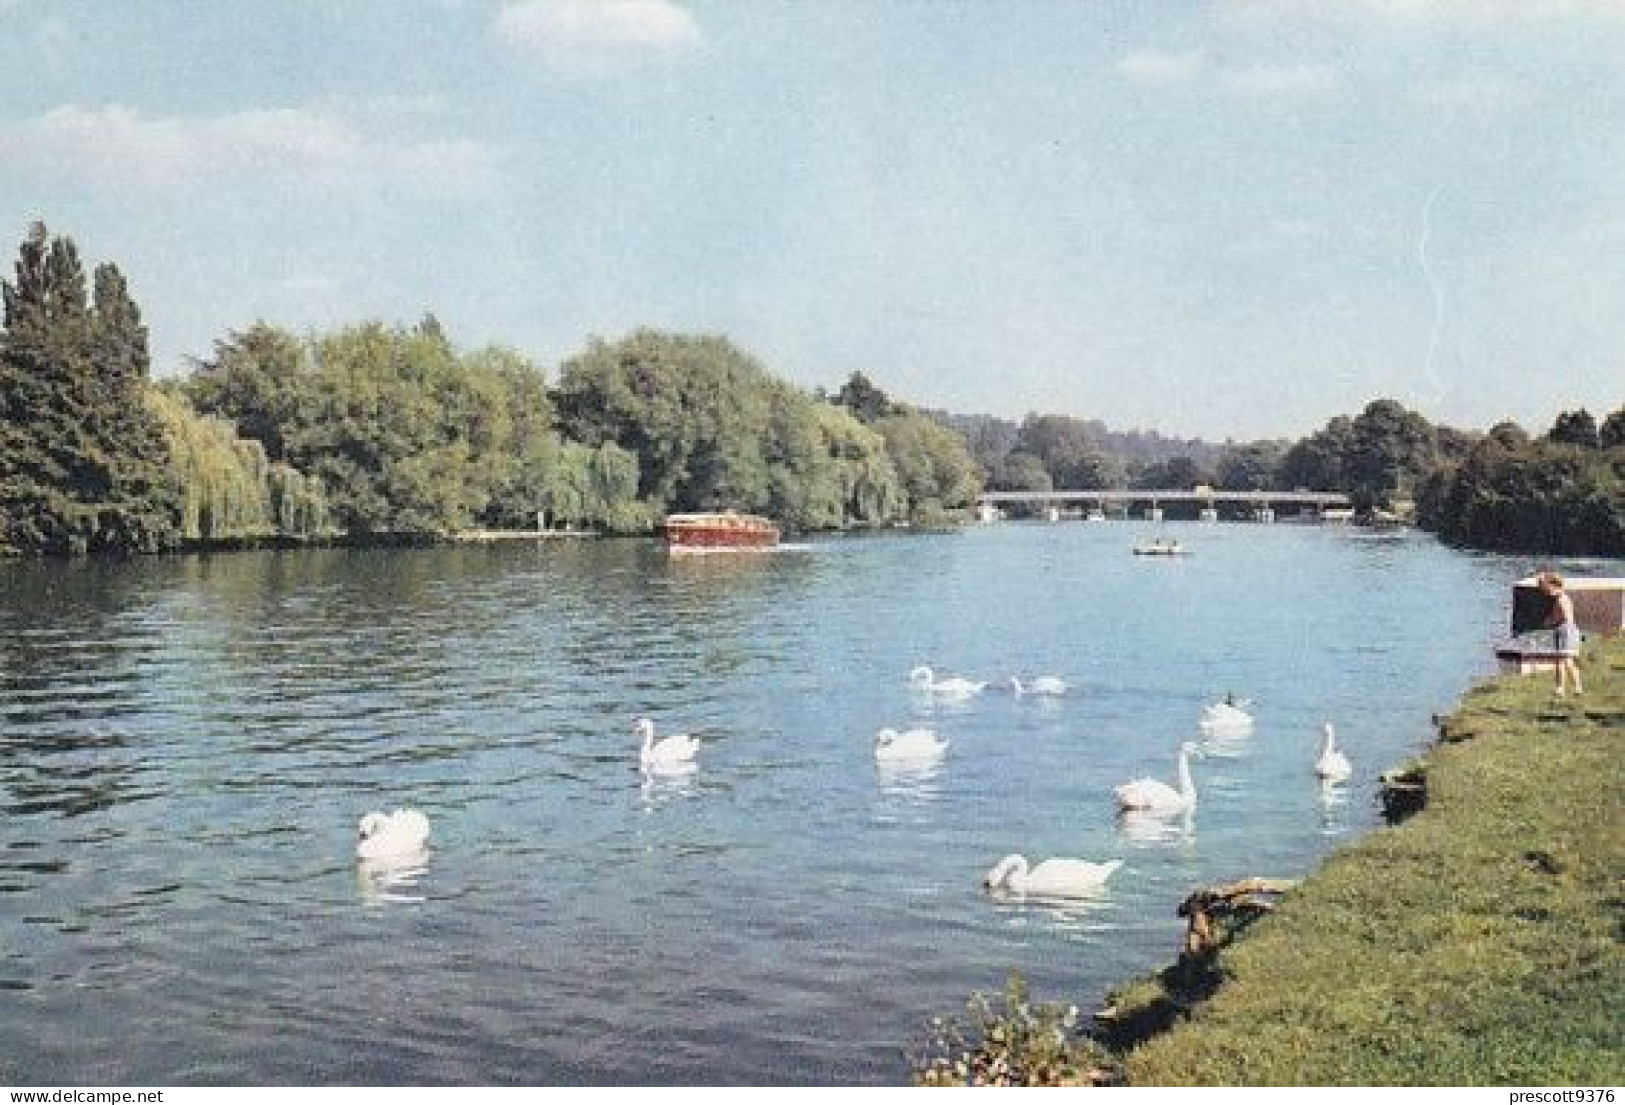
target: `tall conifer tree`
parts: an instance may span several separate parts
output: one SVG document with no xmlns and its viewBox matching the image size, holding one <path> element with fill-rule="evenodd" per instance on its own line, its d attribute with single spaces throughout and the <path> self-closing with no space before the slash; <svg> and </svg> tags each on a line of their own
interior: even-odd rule
<svg viewBox="0 0 1625 1105">
<path fill-rule="evenodd" d="M 95 302 L 90 301 L 76 247 L 68 238 L 50 238 L 43 224 L 35 223 L 20 249 L 15 282 L 0 282 L 4 300 L 4 328 L 0 338 L 0 545 L 16 552 L 74 554 L 96 551 L 154 551 L 173 542 L 173 490 L 163 482 L 164 442 L 158 422 L 143 400 L 148 370 L 146 332 L 117 268 L 106 264 L 97 271 Z"/>
</svg>

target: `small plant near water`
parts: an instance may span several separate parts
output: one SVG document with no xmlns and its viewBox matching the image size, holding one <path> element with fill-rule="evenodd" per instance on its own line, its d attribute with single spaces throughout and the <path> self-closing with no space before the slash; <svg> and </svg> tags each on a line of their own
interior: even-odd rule
<svg viewBox="0 0 1625 1105">
<path fill-rule="evenodd" d="M 967 1002 L 968 1020 L 939 1016 L 931 1020 L 925 1042 L 908 1056 L 914 1085 L 932 1087 L 997 1086 L 1075 1086 L 1096 1084 L 1104 1079 L 1105 1051 L 1077 1033 L 1078 1007 L 1064 1002 L 1032 1002 L 1026 981 L 1018 974 L 1012 974 L 1001 997 L 975 992 Z"/>
</svg>

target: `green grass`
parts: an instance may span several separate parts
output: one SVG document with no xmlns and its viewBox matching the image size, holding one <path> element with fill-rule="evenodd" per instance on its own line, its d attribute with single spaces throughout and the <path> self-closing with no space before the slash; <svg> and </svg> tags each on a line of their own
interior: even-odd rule
<svg viewBox="0 0 1625 1105">
<path fill-rule="evenodd" d="M 1505 677 L 1476 687 L 1442 727 L 1443 739 L 1419 761 L 1426 774 L 1426 807 L 1399 825 L 1383 828 L 1342 850 L 1207 963 L 1132 983 L 1112 995 L 1119 1025 L 1173 1023 L 1126 1050 L 1122 1074 L 1132 1085 L 1620 1085 L 1625 1078 L 1625 824 L 1621 806 L 1625 751 L 1625 639 L 1589 645 L 1582 664 L 1587 693 L 1577 700 L 1556 701 L 1548 676 Z M 1194 974 L 1206 985 L 1187 990 Z"/>
</svg>

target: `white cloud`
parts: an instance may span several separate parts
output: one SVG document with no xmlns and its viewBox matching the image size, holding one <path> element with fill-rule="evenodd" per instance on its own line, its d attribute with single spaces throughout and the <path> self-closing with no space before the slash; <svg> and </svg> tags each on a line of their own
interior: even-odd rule
<svg viewBox="0 0 1625 1105">
<path fill-rule="evenodd" d="M 499 38 L 515 52 L 540 59 L 552 68 L 568 71 L 594 71 L 641 61 L 650 56 L 675 54 L 700 43 L 698 26 L 687 10 L 670 0 L 512 0 L 504 5 L 496 18 Z"/>
<path fill-rule="evenodd" d="M 1267 96 L 1327 92 L 1338 84 L 1338 72 L 1329 66 L 1319 65 L 1299 65 L 1295 66 L 1262 66 L 1226 71 L 1223 75 L 1226 82 L 1236 90 L 1252 95 Z"/>
<path fill-rule="evenodd" d="M 34 118 L 0 126 L 0 160 L 77 180 L 122 186 L 132 183 L 159 187 L 319 178 L 328 183 L 410 182 L 435 191 L 479 186 L 489 180 L 493 170 L 486 150 L 466 140 L 434 141 L 382 140 L 369 135 L 342 115 L 311 108 L 260 109 L 210 117 L 147 117 L 136 108 L 115 104 L 88 106 L 73 104 L 56 107 Z"/>
<path fill-rule="evenodd" d="M 1203 67 L 1203 56 L 1200 50 L 1179 53 L 1151 50 L 1143 50 L 1128 54 L 1117 64 L 1118 71 L 1130 79 L 1140 83 L 1162 85 L 1182 83 L 1194 79 Z"/>
<path fill-rule="evenodd" d="M 1519 107 L 1528 101 L 1528 93 L 1506 80 L 1477 76 L 1436 80 L 1420 85 L 1413 96 L 1420 103 L 1446 109 L 1474 112 L 1499 112 Z"/>
<path fill-rule="evenodd" d="M 1127 55 L 1118 62 L 1117 69 L 1124 76 L 1137 83 L 1154 86 L 1171 86 L 1203 81 L 1216 80 L 1238 92 L 1259 97 L 1296 95 L 1331 91 L 1338 83 L 1338 71 L 1330 66 L 1308 64 L 1288 66 L 1256 66 L 1236 68 L 1210 62 L 1202 49 L 1179 53 L 1151 50 L 1136 51 Z"/>
<path fill-rule="evenodd" d="M 1329 3 L 1318 0 L 1222 0 L 1219 9 L 1224 16 L 1243 21 L 1279 21 L 1348 24 L 1372 24 L 1431 29 L 1487 30 L 1567 19 L 1593 17 L 1625 19 L 1625 0 L 1338 0 Z"/>
</svg>

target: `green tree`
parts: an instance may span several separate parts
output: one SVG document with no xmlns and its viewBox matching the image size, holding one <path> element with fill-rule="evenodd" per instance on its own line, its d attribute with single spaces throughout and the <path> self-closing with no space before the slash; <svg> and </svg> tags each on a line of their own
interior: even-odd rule
<svg viewBox="0 0 1625 1105">
<path fill-rule="evenodd" d="M 1039 458 L 1057 489 L 1080 490 L 1122 487 L 1128 481 L 1122 465 L 1099 448 L 1087 423 L 1071 416 L 1028 414 L 1018 433 L 1014 449 Z"/>
<path fill-rule="evenodd" d="M 1166 461 L 1149 463 L 1141 466 L 1130 481 L 1135 488 L 1156 489 L 1190 490 L 1201 484 L 1212 484 L 1214 476 L 1200 468 L 1191 457 L 1179 456 Z"/>
<path fill-rule="evenodd" d="M 200 411 L 228 418 L 239 434 L 261 443 L 271 463 L 282 462 L 325 489 L 326 513 L 340 530 L 351 535 L 433 536 L 482 524 L 530 526 L 554 495 L 565 497 L 566 464 L 553 425 L 547 390 L 541 374 L 516 354 L 496 348 L 460 356 L 431 315 L 415 328 L 403 329 L 369 323 L 302 340 L 262 324 L 217 345 L 214 361 L 200 366 L 187 389 Z"/>
<path fill-rule="evenodd" d="M 919 522 L 939 522 L 969 508 L 980 489 L 980 469 L 971 455 L 963 436 L 923 414 L 894 407 L 893 413 L 877 421 L 873 427 L 885 439 L 887 452 L 897 472 L 907 498 L 910 516 Z"/>
<path fill-rule="evenodd" d="M 1557 443 L 1573 445 L 1586 448 L 1600 448 L 1600 442 L 1598 428 L 1594 418 L 1584 407 L 1576 410 L 1563 412 L 1558 415 L 1552 428 L 1547 435 L 1547 440 Z"/>
<path fill-rule="evenodd" d="M 108 485 L 98 509 L 98 541 L 102 547 L 119 551 L 153 552 L 170 546 L 176 541 L 177 490 L 169 475 L 168 445 L 160 424 L 146 400 L 149 389 L 150 361 L 147 330 L 121 272 L 109 262 L 95 269 L 91 310 L 92 362 L 98 374 L 96 426 L 108 463 Z"/>
<path fill-rule="evenodd" d="M 1599 429 L 1598 438 L 1598 444 L 1600 448 L 1609 449 L 1625 444 L 1625 405 L 1607 416 Z"/>
<path fill-rule="evenodd" d="M 1224 490 L 1241 491 L 1265 491 L 1279 488 L 1278 475 L 1286 448 L 1280 443 L 1273 441 L 1261 441 L 1227 449 L 1220 458 L 1216 474 L 1216 486 Z"/>
<path fill-rule="evenodd" d="M 861 372 L 854 372 L 836 393 L 835 402 L 846 409 L 863 424 L 870 425 L 893 414 L 893 405 L 888 395 Z"/>
<path fill-rule="evenodd" d="M 1007 490 L 1048 492 L 1054 489 L 1053 480 L 1040 458 L 1026 452 L 1012 451 L 1005 460 L 1000 489 Z"/>
<path fill-rule="evenodd" d="M 0 545 L 13 551 L 54 554 L 156 551 L 173 543 L 173 489 L 164 482 L 164 443 L 159 425 L 143 403 L 148 365 L 145 328 L 116 266 L 104 265 L 96 272 L 94 301 L 90 300 L 76 246 L 68 238 L 51 238 L 43 224 L 35 223 L 20 248 L 14 282 L 3 282 L 4 326 L 0 344 Z"/>
<path fill-rule="evenodd" d="M 211 412 L 232 422 L 242 436 L 260 442 L 271 461 L 284 460 L 287 452 L 283 436 L 285 430 L 299 428 L 309 419 L 302 405 L 307 402 L 315 367 L 308 362 L 305 344 L 288 332 L 262 322 L 215 343 L 213 360 L 197 362 L 187 386 L 188 394 L 199 410 Z"/>
<path fill-rule="evenodd" d="M 1483 436 L 1460 465 L 1437 473 L 1427 484 L 1421 503 L 1420 522 L 1449 543 L 1484 549 L 1552 554 L 1625 555 L 1625 445 L 1605 450 L 1546 439 L 1532 441 L 1516 424 L 1502 423 Z"/>
<path fill-rule="evenodd" d="M 1346 416 L 1340 415 L 1331 419 L 1323 429 L 1301 440 L 1288 448 L 1281 461 L 1279 479 L 1283 487 L 1330 491 L 1347 489 L 1345 470 L 1347 456 L 1352 452 L 1354 436 L 1352 420 Z"/>
<path fill-rule="evenodd" d="M 1434 428 L 1425 418 L 1392 400 L 1380 399 L 1372 402 L 1353 420 L 1351 441 L 1343 465 L 1346 488 L 1359 506 L 1386 507 L 1411 496 L 1435 466 L 1438 457 Z"/>
<path fill-rule="evenodd" d="M 612 344 L 597 340 L 563 366 L 554 398 L 565 437 L 592 447 L 612 442 L 636 458 L 640 497 L 652 517 L 665 512 L 728 508 L 769 513 L 794 529 L 866 524 L 898 516 L 907 505 L 884 439 L 861 423 L 844 404 L 831 405 L 775 379 L 759 363 L 723 339 L 669 334 L 644 330 Z"/>
<path fill-rule="evenodd" d="M 261 442 L 240 437 L 227 419 L 197 414 L 179 391 L 152 389 L 146 398 L 167 439 L 171 484 L 179 489 L 177 528 L 182 541 L 198 543 L 249 543 L 287 537 L 307 539 L 328 536 L 325 498 L 319 484 L 286 465 L 269 461 Z"/>
</svg>

